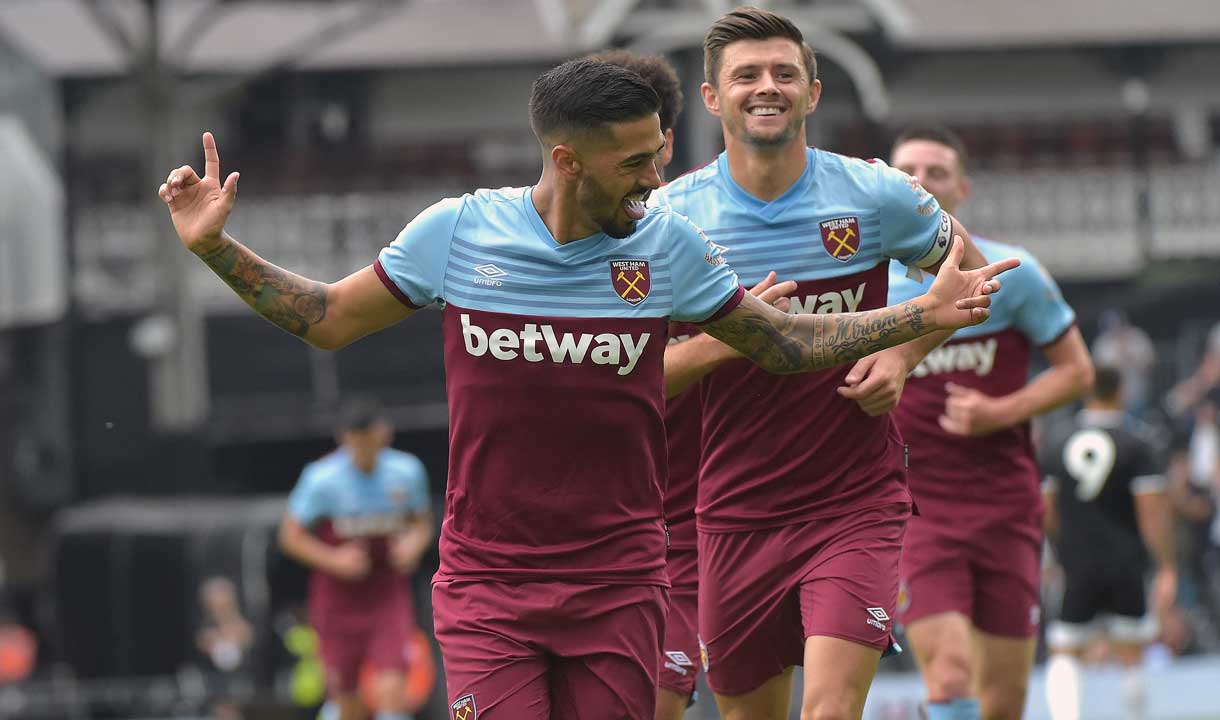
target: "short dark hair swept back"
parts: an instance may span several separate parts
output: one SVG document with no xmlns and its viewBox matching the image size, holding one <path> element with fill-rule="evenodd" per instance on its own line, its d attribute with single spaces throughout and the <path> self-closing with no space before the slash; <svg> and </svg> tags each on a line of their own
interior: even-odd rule
<svg viewBox="0 0 1220 720">
<path fill-rule="evenodd" d="M 657 94 L 647 82 L 636 73 L 620 66 L 597 60 L 583 58 L 568 61 L 542 74 L 533 83 L 529 106 L 531 125 L 539 140 L 560 133 L 577 133 L 604 130 L 607 124 L 638 119 L 658 111 L 660 104 Z"/>
<path fill-rule="evenodd" d="M 676 71 L 662 55 L 639 55 L 623 49 L 611 49 L 587 56 L 591 59 L 598 60 L 623 67 L 640 75 L 653 89 L 658 95 L 660 102 L 659 114 L 662 131 L 673 129 L 684 107 L 684 97 Z"/>
<path fill-rule="evenodd" d="M 960 136 L 945 126 L 937 124 L 922 124 L 908 126 L 899 132 L 892 146 L 892 150 L 904 143 L 915 140 L 921 140 L 933 142 L 944 145 L 954 150 L 958 157 L 959 163 L 962 169 L 966 168 L 968 157 L 966 147 Z"/>
<path fill-rule="evenodd" d="M 704 40 L 704 68 L 706 81 L 713 86 L 718 86 L 718 77 L 721 67 L 724 48 L 734 42 L 741 40 L 765 40 L 778 37 L 790 39 L 798 45 L 810 84 L 817 78 L 817 62 L 812 48 L 805 42 L 802 32 L 791 20 L 774 12 L 751 6 L 741 6 L 718 18 L 709 29 Z"/>
</svg>

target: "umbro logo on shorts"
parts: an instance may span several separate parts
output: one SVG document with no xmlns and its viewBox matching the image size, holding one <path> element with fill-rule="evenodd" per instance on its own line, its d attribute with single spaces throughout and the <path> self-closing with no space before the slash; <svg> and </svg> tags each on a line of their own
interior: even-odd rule
<svg viewBox="0 0 1220 720">
<path fill-rule="evenodd" d="M 870 616 L 867 620 L 867 623 L 885 632 L 887 629 L 884 623 L 889 621 L 890 617 L 886 611 L 880 607 L 871 607 L 866 609 Z"/>
<path fill-rule="evenodd" d="M 684 676 L 688 674 L 687 668 L 694 668 L 694 663 L 686 653 L 681 651 L 665 651 L 666 659 L 665 667 Z"/>
<path fill-rule="evenodd" d="M 451 706 L 451 710 L 452 720 L 477 720 L 477 710 L 473 694 L 467 694 L 457 699 Z"/>
</svg>

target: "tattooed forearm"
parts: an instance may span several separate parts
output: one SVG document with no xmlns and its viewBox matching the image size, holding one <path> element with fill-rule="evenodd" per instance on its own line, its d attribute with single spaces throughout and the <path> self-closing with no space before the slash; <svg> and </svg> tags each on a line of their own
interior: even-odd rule
<svg viewBox="0 0 1220 720">
<path fill-rule="evenodd" d="M 303 278 L 267 262 L 234 240 L 226 237 L 217 248 L 202 253 L 198 256 L 255 311 L 277 326 L 301 338 L 325 317 L 327 306 L 327 290 L 325 284 Z"/>
<path fill-rule="evenodd" d="M 786 315 L 748 294 L 737 309 L 720 319 L 704 326 L 706 332 L 731 346 L 769 371 L 780 373 L 792 373 L 821 369 L 853 361 L 870 354 L 908 341 L 925 334 L 931 330 L 924 318 L 925 308 L 916 301 L 867 312 L 840 314 Z"/>
<path fill-rule="evenodd" d="M 921 305 L 913 302 L 907 302 L 902 306 L 905 317 L 911 328 L 916 332 L 923 332 L 925 324 L 923 319 L 924 309 Z"/>
</svg>

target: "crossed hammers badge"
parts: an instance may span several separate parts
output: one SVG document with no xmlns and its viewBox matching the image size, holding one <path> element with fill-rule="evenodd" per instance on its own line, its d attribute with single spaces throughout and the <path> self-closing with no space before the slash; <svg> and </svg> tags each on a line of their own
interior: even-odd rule
<svg viewBox="0 0 1220 720">
<path fill-rule="evenodd" d="M 610 271 L 613 288 L 619 297 L 630 305 L 637 305 L 647 297 L 650 290 L 650 280 L 649 263 L 645 260 L 618 260 L 610 262 Z"/>
</svg>

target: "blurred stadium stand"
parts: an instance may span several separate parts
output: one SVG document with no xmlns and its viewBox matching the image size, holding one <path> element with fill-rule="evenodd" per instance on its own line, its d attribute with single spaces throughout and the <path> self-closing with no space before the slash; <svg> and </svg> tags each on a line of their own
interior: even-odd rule
<svg viewBox="0 0 1220 720">
<path fill-rule="evenodd" d="M 41 678 L 62 683 L 72 675 L 132 678 L 132 689 L 162 687 L 142 676 L 162 672 L 180 695 L 189 682 L 176 680 L 202 552 L 216 540 L 232 558 L 246 527 L 266 531 L 272 501 L 201 501 L 199 495 L 248 497 L 286 492 L 304 463 L 328 450 L 337 399 L 356 391 L 381 396 L 400 430 L 396 444 L 421 455 L 443 497 L 447 425 L 438 313 L 430 312 L 334 354 L 316 352 L 252 315 L 208 271 L 181 251 L 153 190 L 172 166 L 199 162 L 199 132 L 215 132 L 225 170 L 242 170 L 242 190 L 229 230 L 266 258 L 309 276 L 332 280 L 367 264 L 416 212 L 443 197 L 478 187 L 527 184 L 537 178 L 538 159 L 525 108 L 530 81 L 556 60 L 610 45 L 668 53 L 683 75 L 687 99 L 671 174 L 701 164 L 721 150 L 718 125 L 699 106 L 702 32 L 727 2 L 708 0 L 6 0 L 0 3 L 0 148 L 7 163 L 0 180 L 0 458 L 0 558 L 7 572 L 7 602 L 45 638 Z M 825 93 L 811 124 L 810 143 L 846 154 L 885 157 L 893 132 L 907 122 L 937 120 L 961 132 L 971 153 L 974 195 L 961 215 L 973 232 L 1032 249 L 1061 281 L 1089 338 L 1106 309 L 1123 309 L 1155 342 L 1154 397 L 1197 370 L 1209 330 L 1220 318 L 1220 77 L 1220 15 L 1213 0 L 1108 3 L 1097 0 L 792 0 L 768 3 L 798 20 L 820 52 Z M 148 529 L 170 515 L 150 498 L 167 497 L 199 515 Z M 100 705 L 81 700 L 72 717 L 101 717 Z M 34 716 L 9 712 L 0 687 L 0 718 Z M 118 627 L 139 627 L 107 647 Z M 171 712 L 148 700 L 145 713 Z"/>
</svg>

